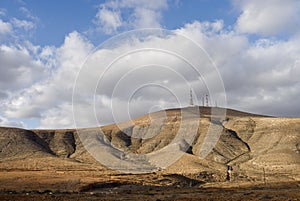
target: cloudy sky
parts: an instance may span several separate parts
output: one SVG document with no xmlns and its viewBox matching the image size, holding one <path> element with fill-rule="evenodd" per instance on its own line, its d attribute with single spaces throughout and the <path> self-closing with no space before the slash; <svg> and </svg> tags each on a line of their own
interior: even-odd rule
<svg viewBox="0 0 300 201">
<path fill-rule="evenodd" d="M 119 0 L 103 1 L 79 0 L 52 1 L 24 0 L 0 0 L 0 125 L 30 128 L 66 128 L 75 126 L 73 112 L 75 103 L 76 117 L 82 119 L 81 126 L 91 126 L 125 120 L 131 117 L 136 117 L 145 113 L 165 108 L 185 106 L 189 105 L 189 87 L 193 91 L 196 104 L 202 105 L 202 97 L 209 93 L 211 105 L 217 105 L 251 112 L 279 116 L 300 117 L 299 101 L 300 95 L 300 1 L 296 0 L 202 0 L 194 1 L 172 0 Z M 160 28 L 164 31 L 155 31 L 150 38 L 152 31 L 143 28 Z M 194 70 L 188 63 L 198 63 Z M 127 32 L 138 29 L 138 32 Z"/>
</svg>

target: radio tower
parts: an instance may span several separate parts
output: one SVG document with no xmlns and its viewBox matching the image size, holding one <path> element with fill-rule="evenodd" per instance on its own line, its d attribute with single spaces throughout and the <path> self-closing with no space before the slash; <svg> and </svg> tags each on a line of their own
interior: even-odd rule
<svg viewBox="0 0 300 201">
<path fill-rule="evenodd" d="M 192 93 L 192 89 L 190 87 L 190 106 L 194 106 L 193 97 Z"/>
<path fill-rule="evenodd" d="M 206 93 L 206 106 L 208 107 L 209 106 L 208 99 L 208 95 Z"/>
</svg>

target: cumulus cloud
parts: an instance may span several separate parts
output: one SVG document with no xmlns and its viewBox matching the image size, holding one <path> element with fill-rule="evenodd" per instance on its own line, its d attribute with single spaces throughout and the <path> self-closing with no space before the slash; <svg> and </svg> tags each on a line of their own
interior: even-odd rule
<svg viewBox="0 0 300 201">
<path fill-rule="evenodd" d="M 261 39 L 253 43 L 248 40 L 246 36 L 223 27 L 223 22 L 218 20 L 213 22 L 200 22 L 196 21 L 174 31 L 172 35 L 146 37 L 142 39 L 138 37 L 127 40 L 115 41 L 113 46 L 104 46 L 96 51 L 84 64 L 81 69 L 82 63 L 94 46 L 78 32 L 73 32 L 66 36 L 64 44 L 57 49 L 46 47 L 39 51 L 42 59 L 53 58 L 57 66 L 46 80 L 37 82 L 12 98 L 4 105 L 6 118 L 35 118 L 40 119 L 40 128 L 65 128 L 74 126 L 72 102 L 72 92 L 77 74 L 80 71 L 76 84 L 78 88 L 74 98 L 75 112 L 82 120 L 78 126 L 83 127 L 122 121 L 142 115 L 153 110 L 153 108 L 159 109 L 184 106 L 188 105 L 189 97 L 189 87 L 192 87 L 196 97 L 195 103 L 201 105 L 201 99 L 208 91 L 207 85 L 212 86 L 217 78 L 210 72 L 211 64 L 205 52 L 201 52 L 194 43 L 182 43 L 190 40 L 195 42 L 208 53 L 218 68 L 224 83 L 229 107 L 258 113 L 283 116 L 299 116 L 300 112 L 297 100 L 300 94 L 300 85 L 298 79 L 300 75 L 299 48 L 300 36 L 291 38 L 286 41 L 271 39 Z M 188 61 L 198 63 L 199 75 L 179 57 L 172 53 L 176 52 L 180 55 L 185 55 Z M 216 90 L 211 100 L 212 104 L 223 99 L 219 96 L 220 90 Z M 157 51 L 167 48 L 167 52 Z M 219 102 L 218 106 L 226 106 Z M 90 68 L 84 68 L 85 64 Z"/>
<path fill-rule="evenodd" d="M 169 33 L 165 35 L 160 32 L 150 37 L 148 36 L 140 38 L 142 34 L 139 32 L 136 36 L 132 35 L 114 40 L 112 45 L 106 44 L 92 55 L 87 61 L 81 70 L 76 83 L 75 93 L 73 97 L 75 113 L 75 117 L 80 117 L 80 121 L 83 120 L 85 124 L 79 124 L 79 126 L 85 127 L 87 118 L 90 126 L 128 120 L 132 117 L 136 117 L 149 112 L 152 107 L 159 104 L 165 108 L 175 106 L 182 106 L 187 105 L 190 85 L 199 91 L 206 91 L 205 86 L 200 79 L 201 75 L 210 74 L 209 70 L 205 72 L 205 66 L 202 70 L 198 65 L 207 66 L 211 65 L 205 53 L 196 45 L 184 38 L 174 34 Z M 98 117 L 99 122 L 95 121 L 95 116 Z M 184 59 L 192 63 L 189 65 Z M 94 95 L 96 99 L 94 105 Z M 189 46 L 182 42 L 185 41 Z M 182 59 L 179 55 L 184 56 Z"/>
<path fill-rule="evenodd" d="M 259 40 L 255 43 L 250 45 L 247 49 L 243 50 L 239 56 L 231 61 L 231 68 L 226 66 L 228 70 L 231 70 L 234 72 L 238 72 L 237 76 L 233 77 L 230 71 L 224 73 L 223 78 L 227 87 L 227 94 L 232 98 L 228 98 L 232 105 L 236 103 L 236 107 L 255 112 L 282 116 L 299 116 L 300 110 L 297 104 L 296 97 L 300 95 L 300 89 L 298 77 L 300 76 L 300 64 L 298 59 L 300 50 L 296 44 L 300 42 L 298 36 L 297 38 L 293 38 L 288 41 Z"/>
<path fill-rule="evenodd" d="M 47 77 L 41 80 L 28 79 L 33 83 L 25 88 L 23 90 L 4 102 L 4 114 L 10 118 L 37 118 L 41 120 L 41 126 L 49 128 L 51 127 L 47 123 L 44 119 L 52 119 L 50 122 L 54 119 L 53 114 L 66 114 L 64 113 L 58 113 L 57 110 L 60 106 L 67 103 L 71 104 L 72 100 L 72 91 L 76 76 L 86 56 L 91 50 L 94 47 L 77 32 L 72 32 L 66 37 L 63 45 L 55 50 L 53 47 L 46 47 L 39 51 L 38 58 L 43 61 L 48 59 L 55 60 L 51 62 L 58 66 L 50 69 L 52 70 Z M 65 126 L 65 122 L 59 120 L 65 117 L 61 116 L 56 116 L 56 127 L 60 127 Z M 18 75 L 12 80 L 22 80 L 22 76 Z M 72 115 L 70 112 L 67 117 L 71 120 Z"/>
<path fill-rule="evenodd" d="M 295 35 L 287 40 L 265 39 L 259 39 L 254 42 L 250 42 L 246 35 L 224 28 L 220 31 L 212 31 L 212 27 L 207 29 L 207 23 L 194 22 L 186 25 L 177 32 L 183 34 L 197 42 L 208 52 L 220 71 L 225 87 L 229 107 L 264 114 L 279 116 L 299 116 L 300 112 L 296 97 L 300 96 L 299 79 L 300 67 L 299 58 L 300 52 L 299 43 L 300 35 Z M 214 26 L 211 23 L 208 27 Z"/>
<path fill-rule="evenodd" d="M 283 1 L 279 0 L 267 0 L 263 1 L 259 0 L 233 0 L 234 3 L 241 12 L 241 14 L 237 20 L 237 28 L 240 32 L 245 33 L 267 35 L 272 35 L 280 33 L 291 33 L 295 32 L 300 25 L 299 22 L 300 15 L 299 11 L 300 7 L 300 2 L 297 0 L 287 0 Z"/>
<path fill-rule="evenodd" d="M 108 34 L 116 33 L 118 31 L 122 28 L 126 30 L 132 28 L 157 28 L 162 26 L 160 25 L 162 16 L 161 15 L 162 10 L 167 8 L 167 0 L 155 0 L 151 1 L 143 0 L 126 0 L 122 1 L 118 0 L 108 1 L 100 5 L 98 11 L 96 15 L 95 24 L 104 32 Z M 129 14 L 124 15 L 124 11 Z"/>
<path fill-rule="evenodd" d="M 24 47 L 17 47 L 13 46 L 1 45 L 0 48 L 0 59 L 1 63 L 0 68 L 0 90 L 2 91 L 6 90 L 11 92 L 25 88 L 32 85 L 34 82 L 45 78 L 47 72 L 42 63 L 32 58 L 29 51 Z"/>
</svg>

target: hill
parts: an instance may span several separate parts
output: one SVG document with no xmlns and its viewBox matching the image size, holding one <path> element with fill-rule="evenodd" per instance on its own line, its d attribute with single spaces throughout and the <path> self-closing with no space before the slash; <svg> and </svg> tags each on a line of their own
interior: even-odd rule
<svg viewBox="0 0 300 201">
<path fill-rule="evenodd" d="M 0 191 L 14 190 L 15 191 L 43 190 L 75 192 L 107 187 L 127 185 L 158 186 L 215 186 L 222 187 L 240 185 L 252 185 L 300 181 L 300 118 L 277 118 L 247 113 L 229 109 L 203 107 L 199 107 L 200 113 L 194 112 L 196 108 L 170 109 L 145 115 L 128 122 L 104 126 L 99 128 L 52 130 L 29 130 L 13 128 L 0 128 Z M 211 113 L 212 109 L 220 111 L 226 111 L 226 117 L 220 118 Z M 108 149 L 102 149 L 95 147 L 95 139 L 101 146 L 106 143 L 113 145 Z M 99 162 L 91 155 L 95 154 L 90 150 L 97 150 Z M 103 160 L 103 156 L 111 156 L 111 158 Z"/>
</svg>

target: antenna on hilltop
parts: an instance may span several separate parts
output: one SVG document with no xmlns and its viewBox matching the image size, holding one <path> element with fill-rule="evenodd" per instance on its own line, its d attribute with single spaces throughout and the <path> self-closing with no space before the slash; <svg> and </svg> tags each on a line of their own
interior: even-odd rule
<svg viewBox="0 0 300 201">
<path fill-rule="evenodd" d="M 208 107 L 209 106 L 208 95 L 206 93 L 206 106 Z"/>
<path fill-rule="evenodd" d="M 190 106 L 194 106 L 193 97 L 192 93 L 192 89 L 190 87 Z"/>
</svg>

